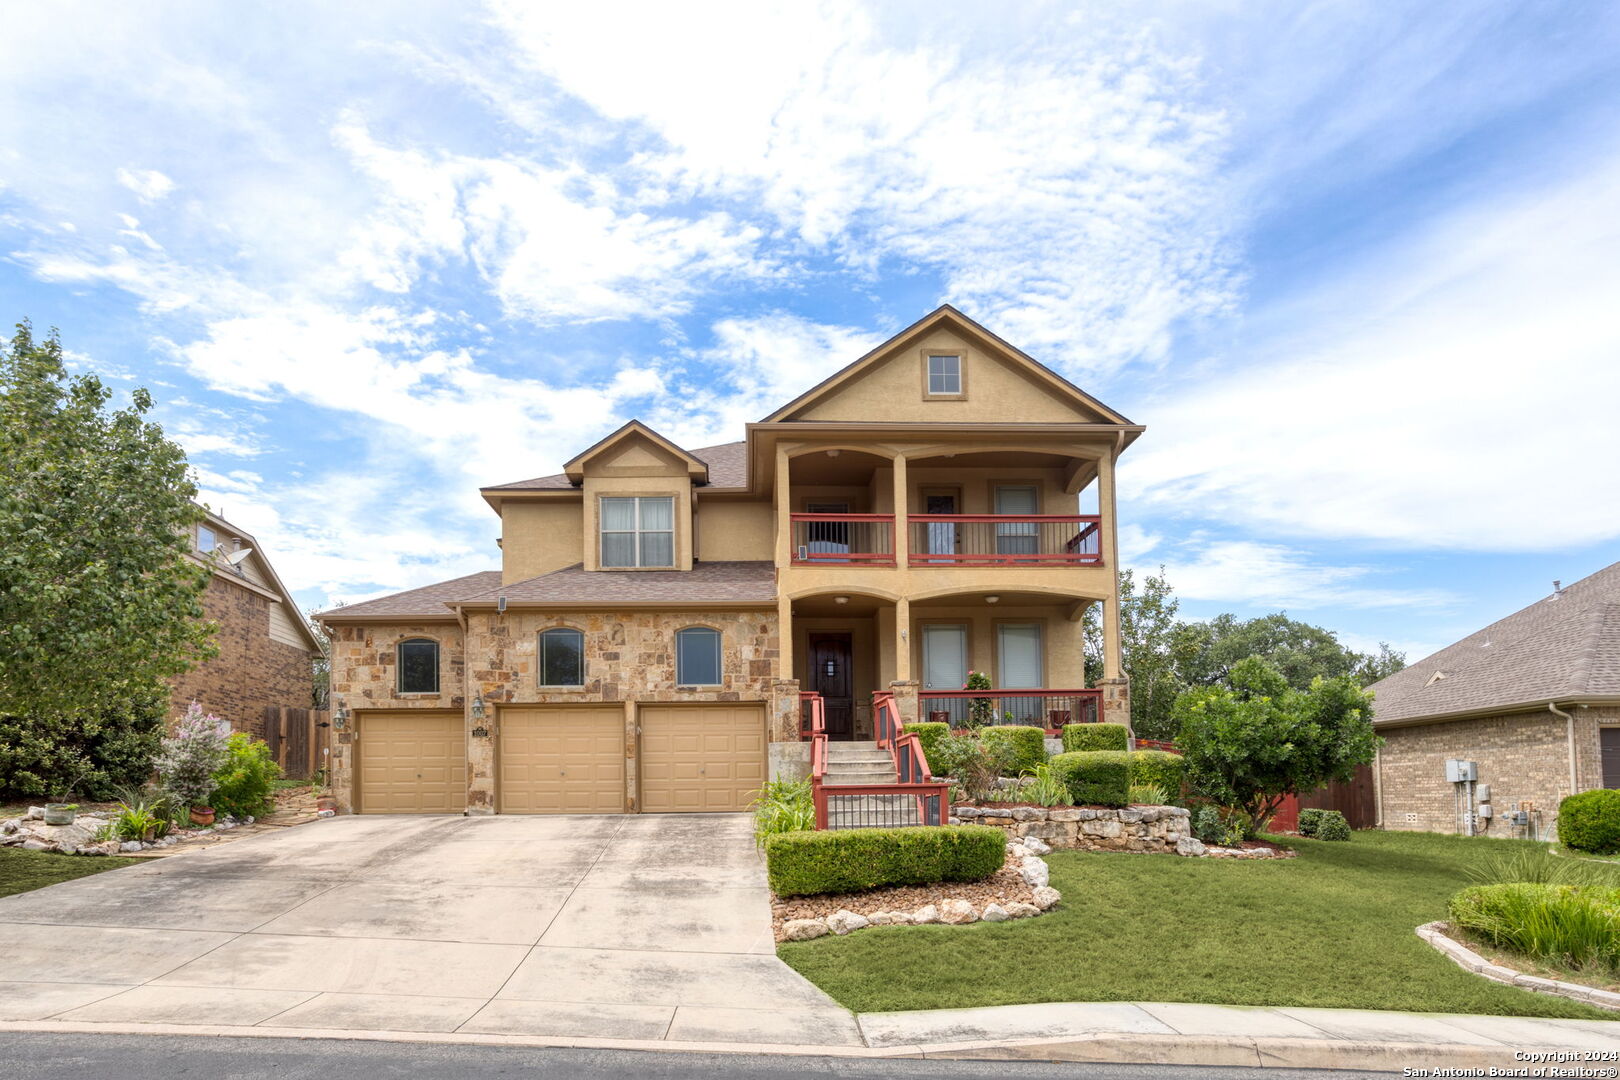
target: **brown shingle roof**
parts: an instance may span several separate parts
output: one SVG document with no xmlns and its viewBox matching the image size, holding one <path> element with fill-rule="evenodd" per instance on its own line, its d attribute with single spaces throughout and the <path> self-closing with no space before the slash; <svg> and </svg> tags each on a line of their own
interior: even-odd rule
<svg viewBox="0 0 1620 1080">
<path fill-rule="evenodd" d="M 734 442 L 687 451 L 709 466 L 709 487 L 720 488 L 742 487 L 746 484 L 747 442 Z M 551 490 L 569 490 L 575 487 L 565 474 L 553 474 L 532 479 L 491 486 L 484 489 L 488 491 Z"/>
<path fill-rule="evenodd" d="M 1561 702 L 1599 697 L 1620 697 L 1620 563 L 1616 563 L 1491 625 L 1373 685 L 1375 725 L 1556 701 Z"/>
<path fill-rule="evenodd" d="M 724 561 L 695 563 L 691 571 L 585 571 L 580 563 L 562 570 L 464 597 L 470 603 L 494 603 L 504 594 L 509 603 L 582 604 L 755 603 L 775 601 L 776 591 L 774 564 L 767 561 Z"/>
<path fill-rule="evenodd" d="M 453 613 L 447 605 L 497 586 L 501 579 L 501 571 L 485 571 L 350 605 L 334 608 L 319 614 L 316 618 L 364 616 L 395 617 L 423 616 L 442 617 Z"/>
</svg>

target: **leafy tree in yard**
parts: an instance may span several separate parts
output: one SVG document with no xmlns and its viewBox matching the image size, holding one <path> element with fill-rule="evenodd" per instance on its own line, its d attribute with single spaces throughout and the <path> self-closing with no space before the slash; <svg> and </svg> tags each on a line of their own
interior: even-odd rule
<svg viewBox="0 0 1620 1080">
<path fill-rule="evenodd" d="M 1299 691 L 1308 688 L 1315 677 L 1354 676 L 1361 685 L 1369 685 L 1405 666 L 1404 656 L 1383 644 L 1377 657 L 1365 655 L 1343 646 L 1333 632 L 1288 617 L 1281 612 L 1244 620 L 1224 613 L 1206 622 L 1183 624 L 1178 671 L 1188 686 L 1213 686 L 1223 682 L 1239 661 L 1259 655 L 1279 671 L 1290 686 Z"/>
<path fill-rule="evenodd" d="M 1120 633 L 1123 671 L 1130 683 L 1132 726 L 1139 738 L 1170 739 L 1174 733 L 1173 706 L 1178 694 L 1185 688 L 1177 672 L 1187 650 L 1182 636 L 1185 625 L 1176 618 L 1179 605 L 1161 567 L 1158 575 L 1145 575 L 1139 592 L 1132 569 L 1119 572 Z M 1087 676 L 1090 686 L 1102 677 L 1102 627 L 1097 605 L 1092 605 L 1086 612 Z"/>
<path fill-rule="evenodd" d="M 1195 791 L 1224 806 L 1239 808 L 1249 816 L 1247 835 L 1253 836 L 1265 827 L 1286 795 L 1310 792 L 1332 780 L 1349 781 L 1356 767 L 1371 762 L 1380 741 L 1371 729 L 1371 697 L 1348 675 L 1327 679 L 1316 677 L 1307 690 L 1293 689 L 1275 666 L 1260 657 L 1249 657 L 1234 664 L 1224 685 L 1187 691 L 1177 700 L 1174 712 L 1180 725 L 1176 740 Z"/>
<path fill-rule="evenodd" d="M 134 390 L 130 407 L 109 412 L 110 391 L 91 375 L 68 377 L 58 336 L 36 340 L 25 322 L 0 354 L 0 765 L 0 787 L 32 795 L 81 775 L 100 787 L 113 775 L 144 774 L 166 713 L 165 681 L 210 652 L 212 627 L 204 621 L 201 600 L 209 570 L 187 558 L 189 526 L 200 518 L 183 451 L 146 417 L 153 403 L 145 389 Z"/>
</svg>

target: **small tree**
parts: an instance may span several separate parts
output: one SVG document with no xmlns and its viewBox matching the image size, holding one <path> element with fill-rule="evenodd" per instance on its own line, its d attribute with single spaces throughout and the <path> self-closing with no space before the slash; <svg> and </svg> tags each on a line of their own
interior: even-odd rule
<svg viewBox="0 0 1620 1080">
<path fill-rule="evenodd" d="M 198 703 L 192 702 L 170 737 L 164 739 L 155 765 L 159 775 L 159 784 L 178 812 L 196 806 L 205 806 L 215 790 L 217 782 L 215 776 L 227 762 L 229 725 L 214 714 L 205 714 Z"/>
<path fill-rule="evenodd" d="M 1373 733 L 1371 699 L 1350 676 L 1314 679 L 1308 690 L 1293 690 L 1281 672 L 1258 656 L 1235 663 L 1224 685 L 1190 691 L 1179 697 L 1174 710 L 1180 726 L 1176 742 L 1186 761 L 1188 777 L 1196 791 L 1221 805 L 1241 809 L 1249 818 L 1246 834 L 1251 838 L 1265 827 L 1286 796 L 1307 793 L 1330 781 L 1349 781 L 1356 767 L 1371 762 L 1381 740 Z"/>
<path fill-rule="evenodd" d="M 963 724 L 965 729 L 975 731 L 991 723 L 995 716 L 994 701 L 989 698 L 973 698 L 970 703 L 968 715 Z M 988 673 L 969 670 L 963 690 L 985 690 L 992 689 L 992 682 Z"/>
</svg>

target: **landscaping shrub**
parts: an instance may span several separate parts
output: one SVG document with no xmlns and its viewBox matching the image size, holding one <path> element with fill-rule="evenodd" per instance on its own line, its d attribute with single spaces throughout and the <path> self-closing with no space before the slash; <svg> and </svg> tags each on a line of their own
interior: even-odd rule
<svg viewBox="0 0 1620 1080">
<path fill-rule="evenodd" d="M 1132 784 L 1128 787 L 1128 801 L 1131 805 L 1154 806 L 1166 805 L 1167 796 L 1162 788 L 1153 784 Z"/>
<path fill-rule="evenodd" d="M 1327 812 L 1321 809 L 1311 808 L 1305 808 L 1300 810 L 1297 816 L 1297 833 L 1303 837 L 1315 837 L 1322 815 Z"/>
<path fill-rule="evenodd" d="M 1319 820 L 1314 835 L 1316 839 L 1326 841 L 1349 841 L 1351 837 L 1351 830 L 1347 820 L 1341 812 L 1334 810 L 1324 810 Z"/>
<path fill-rule="evenodd" d="M 1523 883 L 1511 883 L 1468 887 L 1452 897 L 1448 907 L 1452 924 L 1491 943 L 1532 956 L 1577 968 L 1592 966 L 1620 972 L 1620 888 Z"/>
<path fill-rule="evenodd" d="M 1056 755 L 1051 763 L 1054 772 L 1062 779 L 1076 803 L 1120 807 L 1128 804 L 1130 757 L 1125 751 L 1083 751 Z"/>
<path fill-rule="evenodd" d="M 1018 775 L 1044 764 L 1047 758 L 1044 741 L 1045 737 L 1044 729 L 1031 726 L 1004 725 L 984 728 L 979 734 L 983 742 L 1004 744 L 1012 765 L 1012 775 Z"/>
<path fill-rule="evenodd" d="M 1066 724 L 1063 729 L 1062 741 L 1065 752 L 1102 751 L 1126 751 L 1129 745 L 1129 732 L 1125 725 L 1112 723 Z"/>
<path fill-rule="evenodd" d="M 1598 854 L 1620 854 L 1620 789 L 1597 789 L 1568 796 L 1560 802 L 1557 829 L 1559 838 L 1567 847 Z"/>
<path fill-rule="evenodd" d="M 954 780 L 967 799 L 974 801 L 989 801 L 999 796 L 998 779 L 1015 773 L 1008 745 L 1004 743 L 986 742 L 972 735 L 948 735 L 937 744 L 937 751 L 944 774 Z"/>
<path fill-rule="evenodd" d="M 191 807 L 207 805 L 216 785 L 215 775 L 226 762 L 228 727 L 219 717 L 205 713 L 197 703 L 193 702 L 171 736 L 162 740 L 161 751 L 155 763 L 162 791 L 168 796 L 171 811 L 182 818 Z"/>
<path fill-rule="evenodd" d="M 93 799 L 106 799 L 123 787 L 137 786 L 149 778 L 166 724 L 168 693 L 165 687 L 129 693 L 120 707 L 98 711 L 0 715 L 0 797 L 33 798 L 63 794 Z"/>
<path fill-rule="evenodd" d="M 892 885 L 913 885 L 984 880 L 1004 864 L 1006 837 L 1001 830 L 984 826 L 961 826 L 839 830 L 785 833 L 766 837 L 765 846 L 769 885 L 779 897 L 852 892 Z"/>
<path fill-rule="evenodd" d="M 1191 825 L 1193 833 L 1201 842 L 1221 846 L 1239 846 L 1249 831 L 1251 820 L 1243 810 L 1231 808 L 1223 808 L 1211 803 L 1204 803 L 1192 812 Z"/>
<path fill-rule="evenodd" d="M 757 792 L 751 806 L 754 816 L 756 842 L 762 847 L 767 836 L 789 832 L 809 830 L 815 828 L 815 817 L 812 784 L 809 778 L 797 780 L 770 780 Z"/>
<path fill-rule="evenodd" d="M 214 774 L 215 789 L 212 798 L 212 806 L 217 812 L 236 817 L 260 816 L 273 807 L 272 792 L 281 770 L 274 760 L 267 744 L 244 733 L 233 733 L 226 740 L 226 761 Z"/>
<path fill-rule="evenodd" d="M 1048 807 L 1074 805 L 1074 799 L 1067 786 L 1053 769 L 1051 763 L 1044 763 L 1024 773 L 1018 793 L 1021 799 Z"/>
<path fill-rule="evenodd" d="M 1135 785 L 1154 786 L 1160 789 L 1170 804 L 1180 803 L 1185 767 L 1185 763 L 1179 755 L 1161 750 L 1138 750 L 1130 752 L 1130 784 Z"/>
<path fill-rule="evenodd" d="M 938 748 L 940 741 L 948 737 L 950 733 L 949 724 L 937 722 L 913 722 L 903 725 L 903 731 L 916 734 L 931 773 L 935 775 L 949 775 L 938 756 Z"/>
</svg>

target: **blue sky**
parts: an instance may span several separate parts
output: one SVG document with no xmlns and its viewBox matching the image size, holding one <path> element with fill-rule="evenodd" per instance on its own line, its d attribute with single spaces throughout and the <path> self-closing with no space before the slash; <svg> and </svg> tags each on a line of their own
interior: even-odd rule
<svg viewBox="0 0 1620 1080">
<path fill-rule="evenodd" d="M 150 386 L 165 426 L 188 446 L 208 502 L 254 533 L 307 606 L 359 598 L 495 566 L 497 523 L 476 487 L 543 474 L 632 415 L 691 447 L 721 441 L 942 301 L 952 302 L 1150 429 L 1122 462 L 1122 543 L 1136 568 L 1165 566 L 1189 616 L 1285 609 L 1366 648 L 1382 638 L 1418 656 L 1620 558 L 1620 10 L 1609 4 L 1230 3 L 1058 5 L 846 4 L 528 4 L 12 5 L 0 23 L 0 315 L 60 327 L 77 364 L 119 387 Z"/>
</svg>

